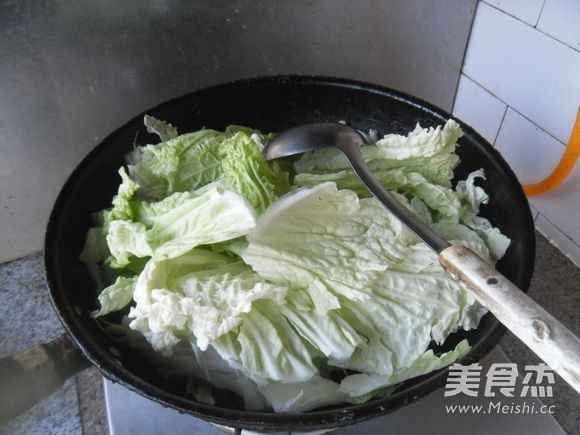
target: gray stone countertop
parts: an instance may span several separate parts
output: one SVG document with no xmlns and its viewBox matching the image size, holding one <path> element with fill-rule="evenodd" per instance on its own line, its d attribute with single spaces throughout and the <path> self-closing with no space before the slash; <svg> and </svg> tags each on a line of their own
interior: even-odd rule
<svg viewBox="0 0 580 435">
<path fill-rule="evenodd" d="M 59 335 L 63 330 L 50 304 L 44 281 L 42 259 L 39 253 L 0 266 L 0 358 L 15 353 L 35 344 L 47 341 Z M 60 390 L 22 415 L 0 428 L 0 434 L 14 435 L 27 434 L 108 434 L 108 428 L 104 401 L 102 377 L 96 368 L 90 368 L 66 382 Z M 536 270 L 529 294 L 539 303 L 558 318 L 574 332 L 580 335 L 580 287 L 580 269 L 538 233 L 537 238 Z M 555 404 L 555 418 L 569 434 L 580 433 L 580 396 L 558 378 L 551 398 L 541 399 L 548 405 Z M 539 363 L 538 358 L 508 332 L 500 343 L 501 348 L 511 360 L 521 365 Z"/>
</svg>

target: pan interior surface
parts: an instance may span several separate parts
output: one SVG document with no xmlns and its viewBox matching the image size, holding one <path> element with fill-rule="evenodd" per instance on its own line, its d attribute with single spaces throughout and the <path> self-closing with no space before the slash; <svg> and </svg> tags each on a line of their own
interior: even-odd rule
<svg viewBox="0 0 580 435">
<path fill-rule="evenodd" d="M 87 229 L 92 226 L 92 213 L 109 206 L 119 184 L 118 168 L 125 163 L 124 156 L 137 144 L 157 143 L 142 125 L 142 113 L 110 135 L 85 158 L 69 178 L 56 201 L 47 229 L 45 247 L 46 274 L 53 303 L 65 327 L 82 351 L 108 378 L 163 404 L 219 424 L 268 431 L 320 429 L 353 423 L 384 414 L 427 394 L 444 384 L 447 370 L 431 373 L 404 383 L 390 396 L 361 405 L 340 407 L 299 414 L 280 414 L 244 411 L 237 400 L 218 406 L 204 405 L 185 395 L 183 385 L 163 378 L 134 351 L 115 342 L 89 314 L 96 308 L 97 289 L 88 271 L 78 258 L 83 246 Z M 344 120 L 361 130 L 376 129 L 381 136 L 388 133 L 408 134 L 418 122 L 424 127 L 443 125 L 451 115 L 416 98 L 381 87 L 347 80 L 312 77 L 287 76 L 261 78 L 231 83 L 194 92 L 144 112 L 175 125 L 182 134 L 204 128 L 222 129 L 231 124 L 245 125 L 267 132 L 276 132 L 306 123 Z M 456 170 L 456 179 L 463 179 L 472 171 L 483 167 L 487 178 L 483 185 L 490 196 L 490 205 L 482 208 L 481 214 L 511 239 L 510 249 L 496 267 L 522 290 L 528 290 L 534 266 L 535 243 L 533 222 L 526 198 L 514 174 L 496 150 L 469 127 L 460 122 L 465 134 L 459 141 L 460 166 Z M 475 330 L 453 334 L 440 350 L 449 350 L 463 338 L 467 338 L 473 349 L 459 362 L 466 363 L 480 359 L 497 344 L 504 330 L 489 313 Z"/>
</svg>

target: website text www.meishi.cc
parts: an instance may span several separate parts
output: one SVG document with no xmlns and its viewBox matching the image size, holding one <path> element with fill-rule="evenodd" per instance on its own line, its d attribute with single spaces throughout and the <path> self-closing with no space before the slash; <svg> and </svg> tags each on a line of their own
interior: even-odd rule
<svg viewBox="0 0 580 435">
<path fill-rule="evenodd" d="M 446 412 L 449 414 L 554 414 L 555 410 L 555 405 L 541 405 L 535 402 L 526 403 L 526 402 L 517 404 L 513 402 L 509 403 L 499 401 L 495 402 L 491 401 L 486 405 L 446 405 Z"/>
</svg>

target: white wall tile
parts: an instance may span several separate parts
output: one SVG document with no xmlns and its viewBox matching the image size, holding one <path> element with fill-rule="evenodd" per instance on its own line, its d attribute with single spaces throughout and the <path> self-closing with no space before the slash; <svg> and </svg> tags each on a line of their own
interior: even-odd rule
<svg viewBox="0 0 580 435">
<path fill-rule="evenodd" d="M 542 10 L 542 6 L 545 0 L 485 0 L 485 2 L 533 26 L 535 26 Z"/>
<path fill-rule="evenodd" d="M 564 183 L 552 191 L 542 195 L 534 196 L 529 198 L 530 203 L 545 217 L 565 235 L 572 240 L 575 244 L 580 245 L 580 218 L 579 214 L 580 206 L 580 165 L 578 163 L 564 182 Z M 566 252 L 565 248 L 561 248 Z"/>
<path fill-rule="evenodd" d="M 502 102 L 483 88 L 463 74 L 461 74 L 453 110 L 453 114 L 471 126 L 490 142 L 494 142 L 507 106 Z"/>
<path fill-rule="evenodd" d="M 550 222 L 543 216 L 539 214 L 535 222 L 536 228 L 548 239 L 570 258 L 574 263 L 580 267 L 580 247 L 561 232 Z"/>
<path fill-rule="evenodd" d="M 496 140 L 496 146 L 510 165 L 522 183 L 532 183 L 541 181 L 552 172 L 558 163 L 565 150 L 564 145 L 537 127 L 509 107 Z M 545 194 L 529 197 L 530 204 L 556 226 L 559 230 L 577 243 L 580 243 L 580 220 L 578 216 L 578 211 L 580 207 L 580 164 L 576 166 L 565 182 L 554 190 Z"/>
<path fill-rule="evenodd" d="M 480 1 L 474 22 L 464 65 L 463 72 L 503 101 L 525 115 L 564 143 L 568 141 L 580 98 L 580 53 L 514 18 Z"/>
<path fill-rule="evenodd" d="M 545 4 L 540 17 L 537 27 L 555 38 L 562 41 L 580 51 L 580 0 L 545 0 Z"/>
<path fill-rule="evenodd" d="M 495 145 L 510 165 L 522 183 L 531 183 L 539 181 L 549 175 L 560 159 L 565 149 L 564 145 L 537 127 L 512 109 L 508 108 L 497 138 Z"/>
</svg>

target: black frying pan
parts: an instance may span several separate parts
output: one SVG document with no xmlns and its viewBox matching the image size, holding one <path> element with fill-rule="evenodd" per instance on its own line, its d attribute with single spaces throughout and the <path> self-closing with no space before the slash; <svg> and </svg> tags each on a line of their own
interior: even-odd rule
<svg viewBox="0 0 580 435">
<path fill-rule="evenodd" d="M 86 359 L 98 367 L 104 376 L 162 404 L 218 424 L 265 431 L 310 430 L 346 425 L 388 413 L 425 395 L 443 385 L 447 374 L 445 369 L 405 382 L 390 396 L 361 405 L 337 407 L 300 414 L 281 414 L 243 411 L 237 399 L 223 400 L 215 406 L 200 404 L 184 393 L 184 383 L 165 380 L 138 354 L 114 341 L 89 314 L 96 306 L 96 288 L 87 270 L 79 259 L 87 229 L 92 225 L 91 214 L 110 205 L 119 183 L 117 171 L 124 162 L 124 156 L 136 144 L 145 144 L 153 141 L 143 126 L 142 113 L 110 135 L 85 158 L 68 179 L 57 199 L 47 227 L 45 246 L 46 277 L 52 301 L 72 343 L 65 336 L 26 355 L 2 361 L 0 368 L 3 391 L 26 391 L 21 400 L 31 402 L 55 388 L 64 378 L 87 366 Z M 444 124 L 451 115 L 417 98 L 379 86 L 347 80 L 317 77 L 284 76 L 260 78 L 235 82 L 198 91 L 170 101 L 145 112 L 176 125 L 181 133 L 206 128 L 222 129 L 229 124 L 240 124 L 257 128 L 265 132 L 278 131 L 309 122 L 345 120 L 359 129 L 376 129 L 380 134 L 410 132 L 418 121 L 423 127 Z M 461 164 L 456 171 L 456 178 L 463 179 L 471 171 L 484 167 L 487 177 L 484 185 L 491 198 L 491 205 L 483 207 L 482 214 L 512 239 L 511 247 L 496 267 L 521 289 L 528 290 L 534 267 L 535 237 L 533 222 L 527 200 L 514 174 L 498 152 L 474 130 L 458 120 L 466 135 L 459 140 Z M 452 335 L 439 350 L 450 350 L 460 339 L 467 338 L 473 349 L 459 362 L 466 364 L 480 359 L 496 345 L 504 330 L 489 313 L 482 320 L 478 329 Z M 1 398 L 4 417 L 22 410 L 12 394 Z M 34 375 L 45 383 L 34 389 Z"/>
</svg>

